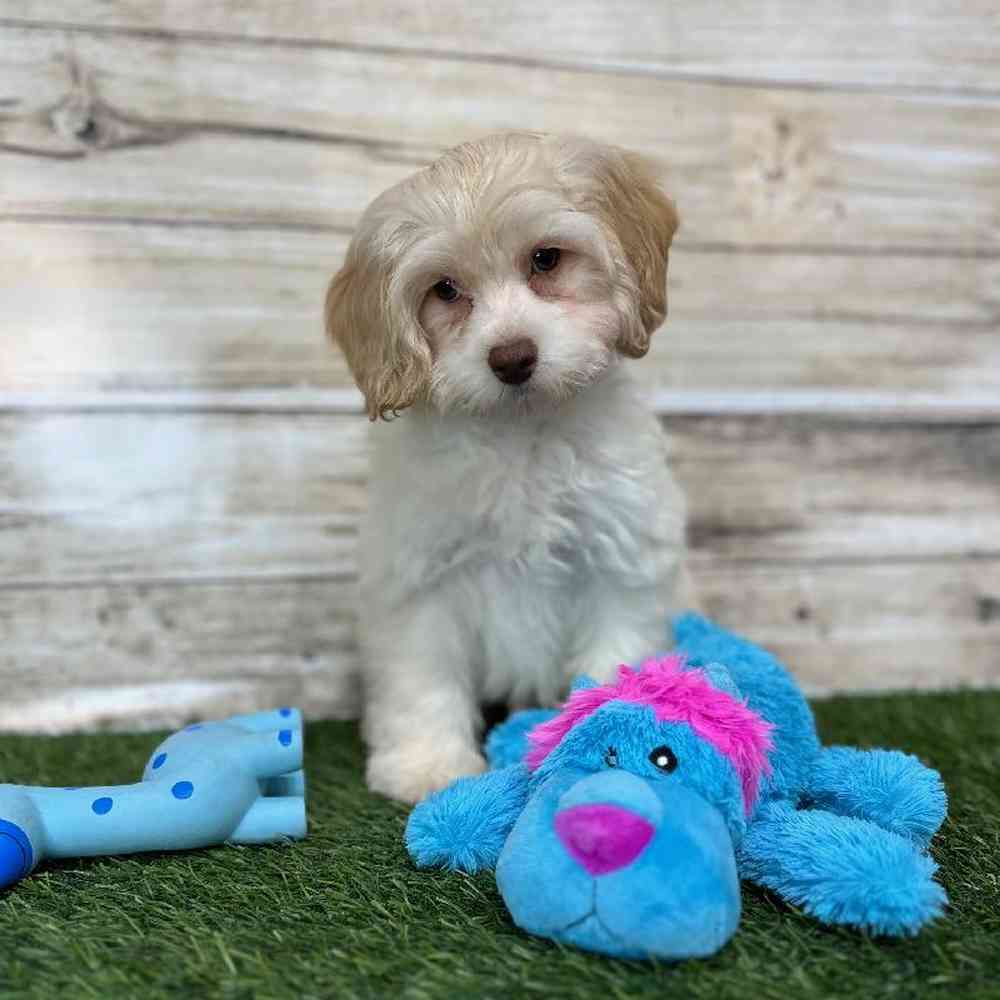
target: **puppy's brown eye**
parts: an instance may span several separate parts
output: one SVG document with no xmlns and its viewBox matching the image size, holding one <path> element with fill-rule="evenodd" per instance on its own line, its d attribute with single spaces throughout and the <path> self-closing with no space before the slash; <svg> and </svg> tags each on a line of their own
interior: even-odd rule
<svg viewBox="0 0 1000 1000">
<path fill-rule="evenodd" d="M 552 271 L 558 265 L 560 258 L 560 250 L 557 248 L 541 248 L 533 252 L 532 257 L 532 267 L 534 271 L 542 273 Z"/>
<path fill-rule="evenodd" d="M 459 298 L 459 291 L 451 280 L 446 278 L 439 281 L 434 285 L 432 290 L 439 299 L 445 302 L 453 302 Z"/>
</svg>

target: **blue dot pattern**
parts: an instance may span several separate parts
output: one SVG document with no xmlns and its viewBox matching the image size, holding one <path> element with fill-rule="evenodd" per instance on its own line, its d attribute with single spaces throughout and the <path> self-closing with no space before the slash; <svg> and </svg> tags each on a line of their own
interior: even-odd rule
<svg viewBox="0 0 1000 1000">
<path fill-rule="evenodd" d="M 186 731 L 190 732 L 199 730 L 203 728 L 203 724 L 192 724 L 186 728 Z"/>
<path fill-rule="evenodd" d="M 100 797 L 92 802 L 92 809 L 95 814 L 100 815 L 104 815 L 111 811 L 113 804 L 113 799 L 109 797 Z"/>
<path fill-rule="evenodd" d="M 154 770 L 159 768 L 163 765 L 167 758 L 167 753 L 159 753 L 154 759 L 152 763 L 152 767 Z"/>
<path fill-rule="evenodd" d="M 189 781 L 179 781 L 173 785 L 171 790 L 174 797 L 178 799 L 187 799 L 192 796 L 194 789 L 193 784 Z"/>
<path fill-rule="evenodd" d="M 292 734 L 291 730 L 281 730 L 278 735 L 279 742 L 284 746 L 290 746 L 292 739 Z"/>
<path fill-rule="evenodd" d="M 279 709 L 279 714 L 283 717 L 287 717 L 291 715 L 291 709 L 287 707 L 283 707 Z"/>
</svg>

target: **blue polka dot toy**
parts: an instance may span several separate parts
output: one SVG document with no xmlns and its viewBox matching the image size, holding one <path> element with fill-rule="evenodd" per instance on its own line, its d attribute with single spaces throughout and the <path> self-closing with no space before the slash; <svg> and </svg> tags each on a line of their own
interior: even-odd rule
<svg viewBox="0 0 1000 1000">
<path fill-rule="evenodd" d="M 0 890 L 29 874 L 44 859 L 200 848 L 222 843 L 257 844 L 305 837 L 306 823 L 302 717 L 298 709 L 281 709 L 187 727 L 164 740 L 150 756 L 140 783 L 110 787 L 55 788 L 0 784 Z"/>
</svg>

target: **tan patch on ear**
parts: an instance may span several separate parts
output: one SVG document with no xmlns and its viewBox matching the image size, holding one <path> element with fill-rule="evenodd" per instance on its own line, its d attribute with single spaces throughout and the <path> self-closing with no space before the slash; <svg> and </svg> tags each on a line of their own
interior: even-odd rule
<svg viewBox="0 0 1000 1000">
<path fill-rule="evenodd" d="M 616 230 L 637 277 L 640 297 L 640 312 L 644 336 L 630 338 L 630 342 L 620 346 L 624 353 L 638 357 L 647 353 L 651 335 L 665 320 L 667 312 L 667 271 L 670 246 L 679 221 L 674 203 L 660 188 L 649 166 L 635 154 L 624 153 L 625 170 L 615 177 L 613 203 L 617 217 Z"/>
<path fill-rule="evenodd" d="M 664 320 L 667 312 L 666 280 L 669 249 L 679 221 L 673 202 L 661 189 L 649 164 L 638 155 L 616 147 L 590 143 L 585 140 L 570 140 L 564 148 L 569 151 L 579 191 L 583 194 L 583 206 L 597 216 L 617 237 L 633 274 L 638 298 L 638 317 L 622 334 L 618 346 L 622 353 L 632 357 L 642 357 L 648 350 L 651 335 Z M 579 176 L 580 164 L 585 164 L 590 179 L 580 184 Z"/>
<path fill-rule="evenodd" d="M 374 421 L 406 408 L 425 396 L 429 385 L 431 364 L 430 349 L 415 320 L 401 315 L 393 315 L 386 282 L 370 268 L 365 268 L 349 260 L 331 280 L 325 300 L 325 321 L 327 334 L 343 351 L 355 381 L 365 397 L 369 418 Z"/>
</svg>

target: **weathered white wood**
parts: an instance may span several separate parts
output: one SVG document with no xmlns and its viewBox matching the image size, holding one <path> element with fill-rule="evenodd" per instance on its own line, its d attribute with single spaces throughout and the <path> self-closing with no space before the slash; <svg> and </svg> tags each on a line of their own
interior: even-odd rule
<svg viewBox="0 0 1000 1000">
<path fill-rule="evenodd" d="M 861 0 L 803 5 L 795 0 L 777 0 L 764 4 L 750 0 L 673 0 L 669 3 L 651 3 L 646 0 L 579 0 L 571 5 L 514 0 L 498 4 L 455 0 L 372 2 L 361 0 L 297 0 L 293 3 L 249 0 L 236 8 L 226 0 L 194 0 L 107 2 L 103 0 L 22 0 L 4 15 L 6 20 L 229 38 L 296 41 L 300 43 L 378 47 L 456 54 L 459 58 L 494 57 L 515 64 L 526 61 L 623 67 L 668 75 L 870 86 L 997 89 L 996 67 L 1000 62 L 1000 27 L 996 5 L 988 0 L 965 0 L 947 5 L 931 0 L 880 5 Z"/>
<path fill-rule="evenodd" d="M 295 581 L 113 587 L 102 584 L 72 588 L 0 589 L 0 682 L 5 693 L 0 709 L 0 730 L 59 730 L 111 726 L 164 725 L 286 703 L 307 706 L 311 715 L 350 716 L 357 713 L 356 655 L 353 627 L 356 588 L 348 581 L 312 580 L 307 583 Z"/>
<path fill-rule="evenodd" d="M 768 245 L 996 250 L 1000 237 L 996 178 L 1000 163 L 1000 103 L 993 97 L 839 93 L 814 89 L 762 89 L 637 75 L 459 61 L 424 54 L 170 39 L 4 28 L 0 30 L 0 149 L 21 150 L 3 158 L 9 181 L 0 210 L 10 213 L 43 213 L 351 225 L 370 193 L 452 143 L 499 128 L 572 129 L 641 150 L 656 159 L 685 216 L 682 240 Z M 9 167 L 26 155 L 33 169 Z"/>
<path fill-rule="evenodd" d="M 997 686 L 1000 682 L 1000 560 L 955 559 L 934 563 L 879 565 L 730 566 L 722 559 L 714 567 L 694 570 L 707 613 L 775 650 L 792 669 L 809 693 L 944 688 L 958 686 Z"/>
<path fill-rule="evenodd" d="M 78 663 L 80 687 L 46 683 L 36 694 L 24 694 L 20 683 L 15 679 L 15 698 L 0 705 L 0 732 L 25 732 L 56 733 L 80 730 L 178 728 L 191 720 L 218 719 L 231 715 L 290 704 L 300 707 L 303 701 L 301 680 L 277 674 L 223 681 L 190 680 L 112 685 L 103 680 L 88 657 Z M 310 700 L 310 714 L 318 718 L 330 714 L 320 709 Z M 137 660 L 129 666 L 137 671 L 145 665 Z"/>
<path fill-rule="evenodd" d="M 8 415 L 0 416 L 0 548 L 6 581 L 17 586 L 111 581 L 268 579 L 354 574 L 356 525 L 366 502 L 365 418 L 326 414 L 113 413 Z M 677 472 L 689 495 L 696 558 L 765 563 L 1000 556 L 1000 427 L 841 426 L 803 419 L 670 420 Z"/>
<path fill-rule="evenodd" d="M 917 428 L 895 426 L 872 429 L 867 424 L 841 425 L 808 419 L 668 419 L 673 442 L 674 468 L 689 497 L 689 537 L 696 561 L 731 560 L 749 564 L 788 561 L 892 560 L 963 555 L 1000 556 L 1000 426 Z"/>
<path fill-rule="evenodd" d="M 482 4 L 265 3 L 24 0 L 0 19 L 0 282 L 0 730 L 154 725 L 291 701 L 323 716 L 356 712 L 355 529 L 365 502 L 365 423 L 341 361 L 324 346 L 318 318 L 323 288 L 366 201 L 450 144 L 496 127 L 566 128 L 640 149 L 655 159 L 685 218 L 672 267 L 672 319 L 640 367 L 662 413 L 791 413 L 791 417 L 672 420 L 676 469 L 691 498 L 692 568 L 707 611 L 783 654 L 811 692 L 1000 683 L 1000 187 L 1000 14 L 994 3 L 912 4 L 678 3 Z"/>
<path fill-rule="evenodd" d="M 117 224 L 0 223 L 0 318 L 11 335 L 0 342 L 0 391 L 209 389 L 293 386 L 348 388 L 353 384 L 341 356 L 327 345 L 322 331 L 321 304 L 329 276 L 339 265 L 348 237 L 339 234 Z M 977 394 L 1000 409 L 1000 331 L 997 316 L 1000 258 L 927 258 L 890 254 L 867 258 L 831 254 L 743 253 L 680 249 L 671 258 L 671 315 L 647 358 L 633 367 L 651 389 L 726 394 L 756 391 L 783 397 L 800 390 L 855 392 L 859 408 L 867 392 L 896 394 L 900 408 L 911 393 L 959 406 L 974 407 Z"/>
<path fill-rule="evenodd" d="M 357 515 L 364 503 L 364 419 L 348 420 L 339 425 L 323 418 L 230 416 L 223 418 L 158 414 L 139 417 L 109 414 L 3 421 L 0 474 L 5 490 L 0 508 L 0 547 L 7 581 L 40 582 L 166 578 L 272 577 L 303 572 L 329 574 L 352 563 Z"/>
<path fill-rule="evenodd" d="M 350 584 L 317 580 L 295 582 L 124 586 L 91 585 L 76 588 L 0 589 L 0 679 L 6 694 L 0 709 L 0 731 L 61 731 L 85 728 L 127 728 L 176 725 L 189 720 L 289 703 L 301 706 L 311 718 L 355 716 L 358 707 L 357 652 L 351 639 L 354 603 Z M 865 565 L 746 566 L 718 562 L 696 567 L 695 575 L 706 609 L 726 624 L 773 648 L 792 668 L 809 693 L 1000 685 L 1000 560 L 956 559 L 891 566 Z"/>
</svg>

